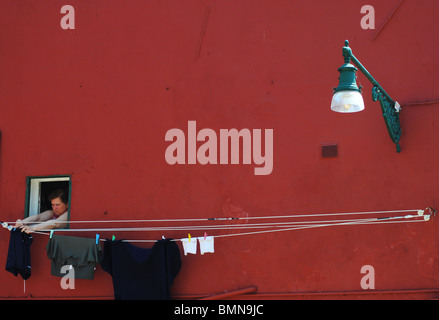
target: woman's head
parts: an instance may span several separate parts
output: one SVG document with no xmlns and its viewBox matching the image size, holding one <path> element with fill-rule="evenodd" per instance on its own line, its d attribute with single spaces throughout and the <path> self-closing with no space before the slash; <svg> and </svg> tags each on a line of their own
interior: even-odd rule
<svg viewBox="0 0 439 320">
<path fill-rule="evenodd" d="M 58 216 L 64 213 L 68 210 L 68 197 L 66 191 L 61 189 L 59 189 L 52 192 L 49 196 L 49 200 L 51 204 L 53 212 Z"/>
</svg>

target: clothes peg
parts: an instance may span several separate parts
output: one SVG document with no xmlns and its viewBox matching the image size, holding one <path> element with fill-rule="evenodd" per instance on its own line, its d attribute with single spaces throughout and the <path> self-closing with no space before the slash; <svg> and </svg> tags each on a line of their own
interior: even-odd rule
<svg viewBox="0 0 439 320">
<path fill-rule="evenodd" d="M 190 243 L 191 240 L 191 236 L 192 235 L 188 234 L 188 239 Z"/>
<path fill-rule="evenodd" d="M 112 239 L 113 242 L 116 238 L 113 234 Z"/>
<path fill-rule="evenodd" d="M 5 228 L 9 230 L 10 231 L 12 231 L 13 227 L 7 224 L 9 223 L 6 222 L 2 222 L 1 224 L 3 228 Z"/>
<path fill-rule="evenodd" d="M 51 240 L 54 232 L 54 231 L 55 230 L 51 230 L 50 233 L 50 238 Z"/>
<path fill-rule="evenodd" d="M 165 240 L 165 237 L 166 236 L 162 235 L 162 239 Z"/>
<path fill-rule="evenodd" d="M 204 235 L 204 240 L 206 240 L 207 234 L 207 232 L 205 232 Z"/>
<path fill-rule="evenodd" d="M 98 234 L 96 234 L 96 246 L 99 242 L 99 238 L 101 236 Z"/>
</svg>

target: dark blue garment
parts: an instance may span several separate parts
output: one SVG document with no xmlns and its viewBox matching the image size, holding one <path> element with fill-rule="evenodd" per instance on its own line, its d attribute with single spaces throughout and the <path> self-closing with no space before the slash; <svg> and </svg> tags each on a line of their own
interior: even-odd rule
<svg viewBox="0 0 439 320">
<path fill-rule="evenodd" d="M 19 273 L 25 281 L 31 276 L 31 249 L 30 249 L 33 239 L 32 235 L 21 232 L 21 229 L 14 229 L 10 231 L 10 237 L 8 253 L 6 264 L 6 270 L 17 276 Z"/>
<path fill-rule="evenodd" d="M 169 239 L 165 239 L 156 242 L 153 247 L 148 249 L 137 247 L 125 241 L 113 241 L 107 240 L 104 244 L 104 250 L 101 262 L 101 267 L 112 276 L 113 281 L 114 297 L 117 300 L 165 300 L 170 299 L 170 288 L 181 267 L 181 261 L 179 249 L 177 244 Z"/>
</svg>

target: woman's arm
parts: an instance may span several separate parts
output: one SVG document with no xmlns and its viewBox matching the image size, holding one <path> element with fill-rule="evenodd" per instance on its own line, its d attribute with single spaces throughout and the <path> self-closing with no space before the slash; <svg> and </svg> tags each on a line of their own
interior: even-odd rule
<svg viewBox="0 0 439 320">
<path fill-rule="evenodd" d="M 59 228 L 63 228 L 67 226 L 68 212 L 66 212 L 56 219 L 47 221 L 29 226 L 22 226 L 22 231 L 28 233 L 43 230 Z M 48 211 L 41 213 L 43 214 L 47 212 Z M 52 215 L 50 215 L 49 219 L 50 219 Z"/>
<path fill-rule="evenodd" d="M 30 216 L 25 219 L 21 220 L 22 219 L 17 219 L 16 223 L 14 227 L 17 228 L 21 227 L 30 223 L 33 223 L 42 221 L 46 221 L 52 218 L 53 214 L 53 212 L 52 210 L 48 210 L 39 214 Z"/>
</svg>

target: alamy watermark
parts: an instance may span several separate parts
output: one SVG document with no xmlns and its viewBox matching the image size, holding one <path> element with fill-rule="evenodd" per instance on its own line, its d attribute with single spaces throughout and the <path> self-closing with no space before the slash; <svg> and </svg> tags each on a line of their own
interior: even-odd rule
<svg viewBox="0 0 439 320">
<path fill-rule="evenodd" d="M 74 289 L 75 289 L 75 271 L 73 266 L 71 265 L 63 265 L 60 272 L 67 275 L 63 276 L 60 282 L 60 285 L 63 290 Z"/>
<path fill-rule="evenodd" d="M 360 284 L 362 289 L 365 290 L 374 290 L 375 288 L 375 270 L 373 266 L 369 265 L 363 265 L 361 269 L 360 274 L 365 274 L 361 279 Z"/>
<path fill-rule="evenodd" d="M 371 5 L 363 5 L 360 11 L 362 15 L 363 14 L 365 15 L 362 17 L 360 22 L 361 28 L 365 30 L 370 29 L 375 29 L 375 10 L 373 6 Z"/>
</svg>

